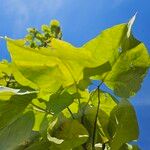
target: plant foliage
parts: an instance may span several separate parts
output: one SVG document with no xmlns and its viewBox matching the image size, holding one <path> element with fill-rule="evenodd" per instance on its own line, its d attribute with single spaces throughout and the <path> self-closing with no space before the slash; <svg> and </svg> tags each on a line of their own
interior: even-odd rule
<svg viewBox="0 0 150 150">
<path fill-rule="evenodd" d="M 42 33 L 34 28 L 28 29 L 28 34 L 24 39 L 14 40 L 9 38 L 5 38 L 8 50 L 11 56 L 11 63 L 4 60 L 0 62 L 0 136 L 0 149 L 3 150 L 107 150 L 138 150 L 138 145 L 131 145 L 132 141 L 138 140 L 139 133 L 138 124 L 135 111 L 132 105 L 129 101 L 129 98 L 137 93 L 150 66 L 150 59 L 147 49 L 144 44 L 136 39 L 133 35 L 131 30 L 135 15 L 128 23 L 120 24 L 105 30 L 99 35 L 85 44 L 81 47 L 76 47 L 62 40 L 62 33 L 59 22 L 55 20 L 48 25 L 42 25 Z M 100 84 L 91 91 L 87 90 L 94 80 L 98 80 Z M 104 83 L 112 92 L 104 91 L 102 87 Z"/>
</svg>

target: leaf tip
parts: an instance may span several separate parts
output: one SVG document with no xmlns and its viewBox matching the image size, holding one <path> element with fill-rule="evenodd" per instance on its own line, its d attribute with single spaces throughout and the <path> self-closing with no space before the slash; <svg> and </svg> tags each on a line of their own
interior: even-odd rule
<svg viewBox="0 0 150 150">
<path fill-rule="evenodd" d="M 129 20 L 128 25 L 128 29 L 127 36 L 129 39 L 131 31 L 131 30 L 134 23 L 137 15 L 138 13 L 137 11 L 134 16 Z"/>
</svg>

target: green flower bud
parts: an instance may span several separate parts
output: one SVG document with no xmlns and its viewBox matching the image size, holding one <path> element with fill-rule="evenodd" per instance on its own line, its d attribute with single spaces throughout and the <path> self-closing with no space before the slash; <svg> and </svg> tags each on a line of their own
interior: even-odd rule
<svg viewBox="0 0 150 150">
<path fill-rule="evenodd" d="M 50 32 L 50 29 L 48 25 L 42 25 L 41 29 L 42 29 L 43 32 Z"/>
<path fill-rule="evenodd" d="M 41 33 L 37 33 L 36 36 L 36 38 L 41 40 L 45 38 L 44 37 Z"/>
<path fill-rule="evenodd" d="M 36 48 L 37 46 L 35 42 L 33 40 L 30 44 L 31 49 L 32 48 Z"/>
<path fill-rule="evenodd" d="M 34 37 L 32 36 L 34 35 L 28 34 L 27 34 L 25 38 L 27 39 L 25 40 L 32 41 Z"/>
<path fill-rule="evenodd" d="M 27 29 L 28 33 L 25 38 L 26 38 L 26 45 L 30 46 L 29 47 L 37 49 L 41 47 L 47 47 L 50 42 L 51 42 L 52 38 L 62 39 L 60 38 L 62 38 L 62 34 L 59 21 L 55 20 L 53 20 L 50 22 L 50 26 L 46 25 L 42 25 L 41 28 L 42 32 L 39 31 L 35 28 L 29 28 Z"/>
<path fill-rule="evenodd" d="M 60 22 L 57 20 L 53 20 L 50 22 L 50 26 L 55 26 L 60 27 Z"/>
<path fill-rule="evenodd" d="M 30 33 L 34 34 L 38 32 L 37 29 L 33 28 L 29 28 L 27 29 L 28 33 Z"/>
</svg>

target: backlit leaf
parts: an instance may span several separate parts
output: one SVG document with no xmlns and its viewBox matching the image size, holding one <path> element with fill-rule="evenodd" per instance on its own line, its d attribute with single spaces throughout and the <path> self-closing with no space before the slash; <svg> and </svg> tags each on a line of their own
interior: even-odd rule
<svg viewBox="0 0 150 150">
<path fill-rule="evenodd" d="M 76 120 L 70 120 L 63 122 L 57 130 L 56 128 L 52 135 L 58 139 L 62 140 L 63 141 L 59 144 L 55 144 L 53 143 L 50 147 L 50 149 L 55 150 L 55 149 L 62 150 L 68 150 L 79 146 L 86 142 L 88 138 L 88 133 L 87 131 L 82 124 L 81 124 Z"/>
<path fill-rule="evenodd" d="M 126 143 L 130 142 L 134 140 L 137 140 L 139 135 L 139 130 L 137 121 L 135 112 L 133 106 L 126 100 L 122 100 L 112 111 L 110 116 L 109 127 L 109 131 L 111 138 L 110 147 L 111 145 L 111 150 L 116 150 L 120 148 L 124 143 Z"/>
</svg>

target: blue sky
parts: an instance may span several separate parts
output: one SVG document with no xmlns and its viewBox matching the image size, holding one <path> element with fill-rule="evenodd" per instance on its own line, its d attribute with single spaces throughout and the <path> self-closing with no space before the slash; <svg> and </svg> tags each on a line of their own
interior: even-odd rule
<svg viewBox="0 0 150 150">
<path fill-rule="evenodd" d="M 58 19 L 61 23 L 63 30 L 63 39 L 72 43 L 73 45 L 80 46 L 98 34 L 103 30 L 116 24 L 127 22 L 137 11 L 138 13 L 137 18 L 133 29 L 134 35 L 139 39 L 144 42 L 150 50 L 150 0 L 41 0 L 0 0 L 0 36 L 4 36 L 6 35 L 12 38 L 22 38 L 26 33 L 26 28 L 31 27 L 35 27 L 39 28 L 43 24 L 48 24 L 51 19 Z M 132 102 L 136 109 L 138 117 L 140 129 L 141 130 L 139 144 L 143 150 L 148 150 L 150 147 L 150 89 L 150 72 L 144 81 L 140 92 L 134 97 Z M 9 56 L 6 50 L 5 42 L 1 40 L 0 43 L 0 59 L 4 58 L 9 59 Z"/>
</svg>

